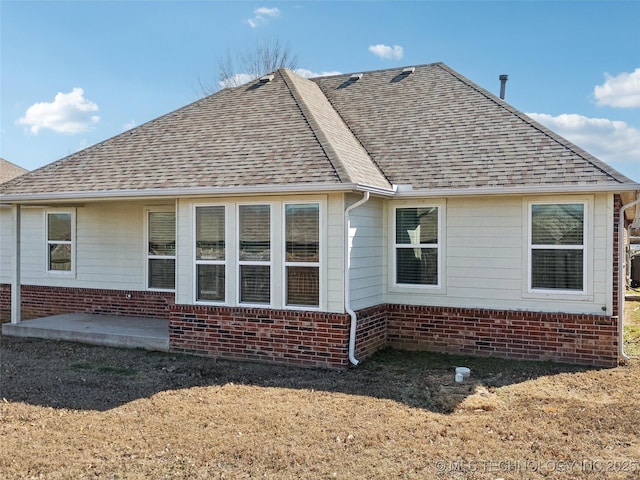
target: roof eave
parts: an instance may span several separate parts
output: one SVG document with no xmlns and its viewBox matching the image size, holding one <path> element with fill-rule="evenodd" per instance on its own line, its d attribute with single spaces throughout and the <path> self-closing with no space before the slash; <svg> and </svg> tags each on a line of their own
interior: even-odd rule
<svg viewBox="0 0 640 480">
<path fill-rule="evenodd" d="M 636 183 L 621 184 L 573 185 L 556 185 L 501 187 L 414 189 L 405 185 L 394 185 L 392 189 L 387 188 L 353 183 L 331 184 L 315 184 L 269 185 L 221 187 L 191 187 L 183 188 L 73 192 L 25 194 L 0 194 L 0 204 L 18 203 L 23 204 L 32 204 L 44 202 L 130 200 L 188 197 L 251 196 L 259 195 L 302 194 L 367 191 L 374 195 L 395 198 L 482 196 L 526 195 L 597 193 L 633 193 L 640 192 L 640 184 Z"/>
<path fill-rule="evenodd" d="M 433 197 L 476 196 L 517 195 L 552 194 L 606 193 L 614 193 L 635 192 L 640 191 L 640 184 L 636 183 L 630 183 L 628 184 L 603 184 L 591 185 L 587 184 L 579 185 L 540 185 L 505 187 L 483 187 L 461 188 L 412 189 L 401 186 L 397 188 L 395 198 Z"/>
<path fill-rule="evenodd" d="M 350 183 L 346 184 L 309 184 L 275 185 L 241 186 L 225 187 L 193 187 L 181 188 L 101 191 L 22 194 L 0 194 L 0 204 L 16 203 L 27 204 L 49 202 L 124 200 L 156 199 L 161 198 L 194 197 L 243 196 L 291 194 L 297 193 L 302 194 L 357 191 L 368 191 L 373 194 L 384 196 L 394 196 L 394 189 Z"/>
</svg>

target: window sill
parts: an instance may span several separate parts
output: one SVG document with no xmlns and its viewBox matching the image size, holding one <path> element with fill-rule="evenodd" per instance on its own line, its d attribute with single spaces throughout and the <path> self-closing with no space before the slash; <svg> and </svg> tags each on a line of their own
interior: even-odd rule
<svg viewBox="0 0 640 480">
<path fill-rule="evenodd" d="M 555 291 L 549 290 L 539 290 L 541 291 L 531 290 L 522 293 L 522 298 L 545 300 L 561 300 L 581 302 L 589 302 L 594 300 L 593 294 L 587 292 L 562 290 Z"/>
<path fill-rule="evenodd" d="M 388 293 L 415 294 L 437 294 L 442 295 L 446 294 L 446 288 L 442 285 L 424 285 L 397 284 L 388 286 Z"/>
</svg>

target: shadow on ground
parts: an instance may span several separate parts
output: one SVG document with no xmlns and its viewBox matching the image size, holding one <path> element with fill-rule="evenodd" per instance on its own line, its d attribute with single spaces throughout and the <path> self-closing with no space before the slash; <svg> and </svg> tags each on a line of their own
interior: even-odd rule
<svg viewBox="0 0 640 480">
<path fill-rule="evenodd" d="M 73 343 L 31 339 L 5 336 L 0 339 L 0 399 L 56 408 L 105 411 L 141 398 L 146 398 L 162 391 L 229 384 L 336 392 L 391 400 L 440 413 L 449 413 L 480 385 L 489 389 L 557 373 L 585 371 L 585 367 L 547 363 L 465 357 L 431 353 L 384 350 L 354 368 L 344 371 L 333 371 L 220 360 L 176 354 L 92 346 Z M 454 381 L 455 366 L 465 366 L 471 368 L 471 377 L 461 385 Z"/>
</svg>

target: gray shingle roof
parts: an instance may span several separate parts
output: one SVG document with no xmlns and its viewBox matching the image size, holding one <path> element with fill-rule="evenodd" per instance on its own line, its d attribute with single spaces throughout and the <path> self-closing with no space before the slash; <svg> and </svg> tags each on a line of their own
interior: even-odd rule
<svg viewBox="0 0 640 480">
<path fill-rule="evenodd" d="M 87 192 L 108 194 L 112 192 L 196 188 L 216 189 L 273 186 L 357 185 L 390 190 L 393 184 L 411 184 L 415 190 L 448 188 L 565 186 L 586 185 L 611 186 L 634 185 L 632 181 L 445 66 L 439 63 L 416 67 L 411 75 L 402 75 L 402 68 L 366 72 L 359 81 L 350 81 L 350 74 L 306 80 L 288 71 L 279 69 L 271 82 L 255 82 L 222 91 L 2 185 L 0 193 L 9 196 L 41 192 L 58 195 Z"/>
<path fill-rule="evenodd" d="M 349 82 L 349 75 L 319 78 L 315 80 L 381 169 L 393 184 L 410 184 L 416 189 L 485 187 L 550 186 L 609 184 L 616 185 L 634 182 L 571 143 L 552 132 L 441 63 L 418 66 L 411 75 L 402 75 L 402 68 L 367 72 L 357 82 Z"/>
<path fill-rule="evenodd" d="M 38 192 L 64 193 L 126 191 L 164 189 L 251 187 L 266 185 L 318 184 L 335 185 L 365 182 L 369 185 L 388 189 L 392 188 L 314 83 L 283 70 L 277 72 L 271 82 L 263 83 L 259 81 L 219 92 L 171 113 L 48 165 L 4 187 L 0 192 L 7 194 Z M 349 164 L 353 157 L 354 167 Z"/>
</svg>

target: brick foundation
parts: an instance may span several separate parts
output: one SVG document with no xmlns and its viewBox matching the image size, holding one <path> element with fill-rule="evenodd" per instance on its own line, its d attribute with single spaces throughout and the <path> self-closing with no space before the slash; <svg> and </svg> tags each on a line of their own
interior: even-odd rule
<svg viewBox="0 0 640 480">
<path fill-rule="evenodd" d="M 387 346 L 388 342 L 387 335 L 387 305 L 374 306 L 357 312 L 358 321 L 357 326 L 355 355 L 358 360 L 362 360 L 370 356 L 377 351 Z"/>
<path fill-rule="evenodd" d="M 454 308 L 389 305 L 387 321 L 388 346 L 409 350 L 423 350 L 459 354 L 535 360 L 549 360 L 566 363 L 606 366 L 616 366 L 618 362 L 617 354 L 618 344 L 617 328 L 619 318 L 606 316 Z"/>
<path fill-rule="evenodd" d="M 24 319 L 76 312 L 162 318 L 170 320 L 170 347 L 175 351 L 207 356 L 326 368 L 348 368 L 349 314 L 343 314 L 254 308 L 175 305 L 173 293 L 30 286 L 22 286 L 22 310 Z M 520 359 L 543 360 L 601 366 L 616 366 L 618 361 L 618 316 L 590 315 L 397 305 L 380 305 L 359 311 L 356 338 L 356 358 L 363 360 L 385 346 L 408 350 L 425 350 L 447 353 Z M 1 312 L 8 318 L 10 307 L 10 285 L 0 285 Z"/>
<path fill-rule="evenodd" d="M 176 305 L 170 307 L 170 342 L 171 350 L 199 355 L 326 368 L 346 368 L 348 364 L 347 354 L 349 330 L 349 316 L 344 314 L 231 307 L 219 307 Z"/>
<path fill-rule="evenodd" d="M 11 286 L 8 284 L 0 284 L 0 322 L 6 322 L 10 321 L 11 313 Z"/>
<path fill-rule="evenodd" d="M 44 317 L 68 313 L 83 313 L 102 314 L 169 319 L 169 306 L 174 303 L 174 294 L 165 292 L 133 291 L 39 286 L 23 285 L 21 292 L 21 306 L 22 320 Z M 10 285 L 2 284 L 0 290 L 1 311 L 4 320 L 8 320 L 10 316 Z"/>
</svg>

